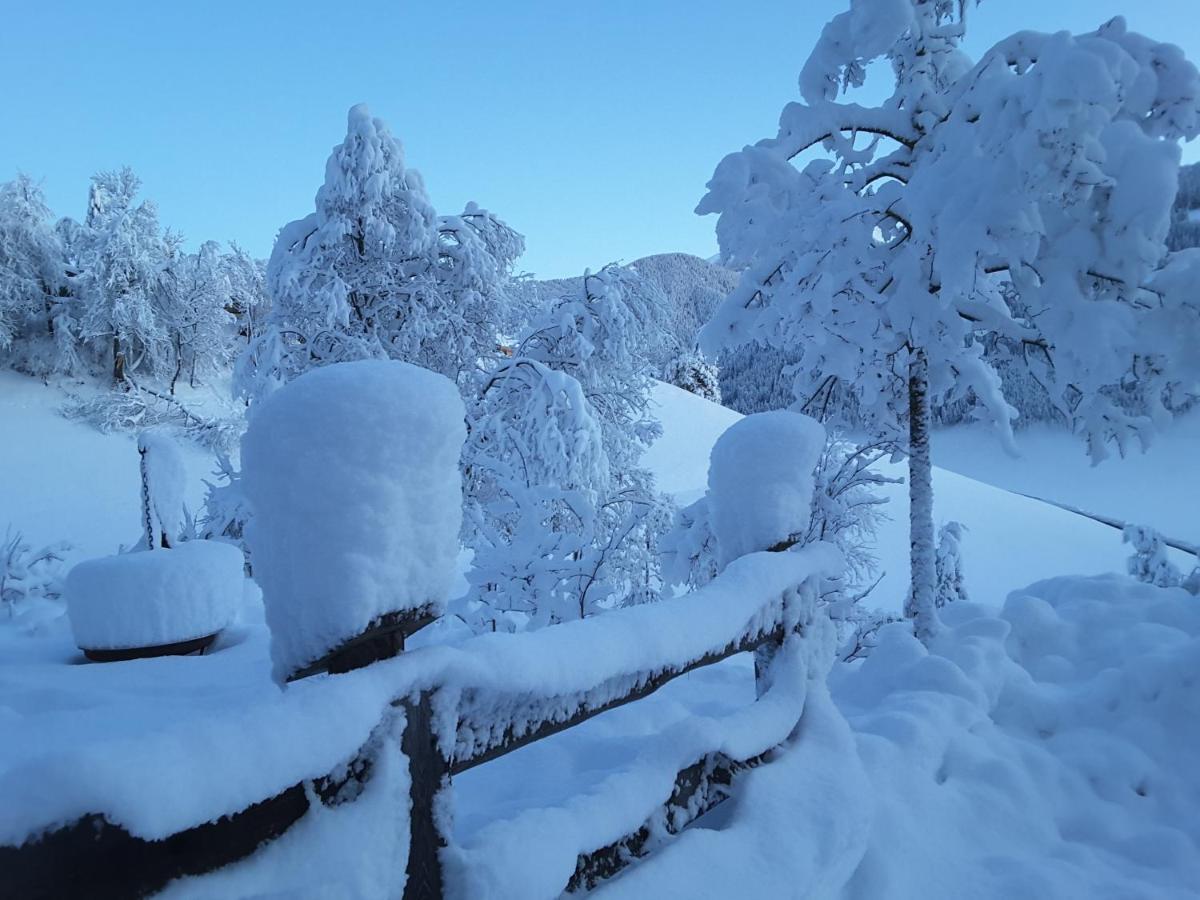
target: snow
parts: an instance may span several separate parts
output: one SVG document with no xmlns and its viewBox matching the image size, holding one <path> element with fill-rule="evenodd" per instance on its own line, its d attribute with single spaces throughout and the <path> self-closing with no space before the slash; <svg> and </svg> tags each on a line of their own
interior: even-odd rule
<svg viewBox="0 0 1200 900">
<path fill-rule="evenodd" d="M 279 681 L 365 629 L 384 614 L 430 606 L 436 612 L 442 608 L 455 573 L 462 505 L 459 459 L 465 435 L 464 408 L 455 385 L 444 377 L 402 362 L 368 360 L 314 369 L 272 394 L 255 413 L 242 443 L 243 487 L 254 513 L 246 533 L 271 630 L 274 672 Z"/>
<path fill-rule="evenodd" d="M 769 764 L 739 776 L 737 796 L 600 890 L 601 896 L 797 895 L 855 898 L 883 896 L 1183 896 L 1198 879 L 1181 852 L 1200 858 L 1180 812 L 1196 809 L 1197 737 L 1165 725 L 1159 706 L 1191 727 L 1200 719 L 1167 677 L 1193 678 L 1186 666 L 1197 657 L 1194 598 L 1110 576 L 1038 584 L 1000 613 L 1011 588 L 1053 575 L 1123 571 L 1128 550 L 1114 529 L 951 472 L 934 469 L 936 514 L 968 526 L 963 546 L 967 587 L 980 607 L 956 603 L 944 610 L 946 637 L 927 653 L 894 627 L 865 665 L 835 672 L 829 704 L 818 684 L 809 685 L 797 740 Z M 298 681 L 282 693 L 270 679 L 269 636 L 252 583 L 239 616 L 207 655 L 82 666 L 64 619 L 29 637 L 0 626 L 0 843 L 97 811 L 144 837 L 159 837 L 215 817 L 338 767 L 369 740 L 394 694 L 459 672 L 458 684 L 531 691 L 543 699 L 553 679 L 575 688 L 605 671 L 576 664 L 595 657 L 578 641 L 529 671 L 500 635 L 473 646 L 494 648 L 485 667 L 461 669 L 464 648 L 432 647 L 356 673 Z M 679 746 L 694 750 L 755 699 L 751 660 L 745 655 L 683 676 L 657 693 L 454 778 L 453 844 L 474 858 L 491 846 L 517 846 L 528 878 L 542 879 L 538 866 L 564 866 L 547 848 L 590 839 L 648 812 L 649 793 L 626 805 L 630 792 L 658 790 Z M 57 392 L 28 379 L 3 374 L 5 411 L 19 425 L 0 453 L 21 466 L 0 468 L 0 499 L 18 498 L 40 542 L 68 536 L 92 554 L 107 551 L 138 522 L 137 459 L 131 438 L 99 434 L 56 417 Z M 403 870 L 406 776 L 398 758 L 383 760 L 385 776 L 351 805 L 315 808 L 282 838 L 230 869 L 176 885 L 167 896 L 396 896 Z M 711 445 L 737 414 L 670 386 L 657 385 L 652 407 L 665 432 L 642 459 L 677 500 L 702 495 Z M 1168 431 L 1143 460 L 1108 461 L 1116 491 L 1143 492 L 1148 516 L 1196 490 L 1187 431 Z M 899 607 L 907 574 L 904 487 L 897 486 L 877 548 L 889 573 L 868 601 Z M 1096 761 L 1139 759 L 1144 752 L 1165 789 L 1141 797 L 1124 782 L 1131 769 L 1109 768 L 1098 782 L 1116 801 L 1087 796 Z M 1073 455 L 1026 453 L 1028 475 L 1070 490 L 1080 476 L 1084 456 L 1062 436 Z M 687 631 L 644 620 L 660 650 L 690 650 Z M 1053 713 L 1072 740 L 1043 751 L 1035 730 Z M 194 490 L 210 461 L 184 446 Z M 546 847 L 505 842 L 513 834 L 551 835 Z M 111 503 L 69 504 L 89 484 Z M 954 443 L 958 429 L 935 434 L 935 454 Z M 754 591 L 792 571 L 755 573 Z M 501 889 L 498 859 L 478 876 Z M 1114 717 L 1122 719 L 1115 744 L 1102 739 Z M 86 479 L 65 463 L 88 459 Z M 642 661 L 627 649 L 614 665 Z M 944 750 L 949 778 L 936 784 Z M 1137 472 L 1138 486 L 1123 488 L 1126 472 Z M 730 581 L 716 590 L 738 603 Z M 1126 652 L 1112 636 L 1135 636 Z M 544 631 L 547 648 L 564 624 Z M 1004 483 L 1001 469 L 979 473 Z M 1085 816 L 1065 815 L 1077 801 Z"/>
<path fill-rule="evenodd" d="M 9 523 L 36 547 L 65 540 L 72 546 L 72 560 L 113 553 L 121 544 L 132 545 L 142 532 L 139 460 L 134 436 L 122 434 L 103 434 L 84 424 L 68 420 L 59 413 L 68 391 L 78 391 L 81 386 L 49 384 L 9 371 L 0 371 L 0 421 L 5 422 L 5 440 L 0 442 L 0 530 Z M 188 470 L 187 507 L 198 511 L 204 494 L 203 478 L 210 476 L 214 466 L 213 455 L 190 444 L 180 447 Z"/>
<path fill-rule="evenodd" d="M 728 428 L 713 445 L 708 476 L 708 507 L 722 565 L 747 553 L 770 548 L 805 529 L 811 516 L 814 485 L 813 472 L 825 443 L 825 430 L 817 421 L 794 412 L 780 410 L 749 415 Z"/>
<path fill-rule="evenodd" d="M 143 491 L 146 495 L 147 538 L 156 546 L 160 535 L 165 535 L 169 544 L 174 544 L 183 528 L 185 517 L 185 493 L 188 474 L 184 460 L 177 443 L 164 428 L 146 429 L 138 435 L 138 451 L 142 458 Z"/>
<path fill-rule="evenodd" d="M 67 575 L 65 593 L 72 631 L 78 647 L 90 649 L 115 649 L 153 646 L 185 641 L 214 634 L 233 622 L 242 595 L 243 559 L 241 551 L 231 544 L 198 540 L 184 542 L 171 549 L 145 550 L 84 561 L 75 565 Z"/>
</svg>

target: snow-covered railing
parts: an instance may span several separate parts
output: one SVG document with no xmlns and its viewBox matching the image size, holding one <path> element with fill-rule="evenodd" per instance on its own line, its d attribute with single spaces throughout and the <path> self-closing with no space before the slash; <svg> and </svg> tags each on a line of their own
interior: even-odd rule
<svg viewBox="0 0 1200 900">
<path fill-rule="evenodd" d="M 389 734 L 393 711 L 405 714 L 400 747 L 409 760 L 412 797 L 406 898 L 469 894 L 470 864 L 488 855 L 477 848 L 456 855 L 461 863 L 444 875 L 446 836 L 435 813 L 453 776 L 647 695 L 682 674 L 752 649 L 773 662 L 762 674 L 759 701 L 716 728 L 711 721 L 625 782 L 616 777 L 590 802 L 605 803 L 607 815 L 580 822 L 578 855 L 547 871 L 566 874 L 549 893 L 591 886 L 652 849 L 662 834 L 673 834 L 727 796 L 735 773 L 758 762 L 792 733 L 803 709 L 806 662 L 826 640 L 825 622 L 812 619 L 819 579 L 839 569 L 836 551 L 819 544 L 792 553 L 757 553 L 733 562 L 713 583 L 689 595 L 519 635 L 487 634 L 453 647 L 435 646 L 409 651 L 349 674 L 302 680 L 287 690 L 308 693 L 286 731 L 295 742 L 321 696 L 339 697 L 336 705 L 378 698 L 375 735 Z M 199 806 L 172 810 L 168 786 L 186 764 L 178 735 L 161 735 L 161 745 L 140 748 L 147 762 L 138 776 L 149 791 L 163 792 L 161 822 L 138 821 L 120 795 L 92 794 L 85 814 L 45 805 L 46 823 L 19 837 L 12 822 L 0 822 L 0 896 L 61 896 L 84 888 L 91 897 L 147 895 L 177 877 L 216 870 L 285 832 L 315 802 L 334 804 L 358 793 L 345 785 L 369 780 L 377 741 L 365 740 L 357 757 L 325 774 L 290 767 L 298 757 L 280 754 L 280 764 L 260 777 L 292 786 L 247 804 L 248 786 L 212 784 Z M 206 752 L 220 753 L 219 741 L 233 742 L 236 729 L 212 737 Z M 662 786 L 660 796 L 645 797 L 647 782 Z M 536 897 L 546 885 L 521 891 Z M 259 751 L 268 757 L 279 748 L 264 746 Z"/>
</svg>

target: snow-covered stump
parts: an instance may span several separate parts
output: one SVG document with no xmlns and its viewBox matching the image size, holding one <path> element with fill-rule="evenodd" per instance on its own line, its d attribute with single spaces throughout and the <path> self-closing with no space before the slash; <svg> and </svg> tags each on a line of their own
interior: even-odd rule
<svg viewBox="0 0 1200 900">
<path fill-rule="evenodd" d="M 75 641 L 88 659 L 101 662 L 201 652 L 211 645 L 218 633 L 233 622 L 243 589 L 243 567 L 240 550 L 229 544 L 199 540 L 183 542 L 169 550 L 143 550 L 85 561 L 76 565 L 68 574 L 65 591 L 70 622 Z"/>
<path fill-rule="evenodd" d="M 441 615 L 454 573 L 462 506 L 459 460 L 465 434 L 464 409 L 455 385 L 438 374 L 402 362 L 373 360 L 333 365 L 308 372 L 270 396 L 255 413 L 242 443 L 243 487 L 254 514 L 246 535 L 264 600 L 275 678 L 281 683 L 321 672 L 344 672 L 399 653 L 405 637 Z"/>
</svg>

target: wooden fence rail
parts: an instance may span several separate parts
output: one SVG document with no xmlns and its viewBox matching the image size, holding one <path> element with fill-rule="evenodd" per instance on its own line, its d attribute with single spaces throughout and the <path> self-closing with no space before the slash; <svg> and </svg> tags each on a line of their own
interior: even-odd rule
<svg viewBox="0 0 1200 900">
<path fill-rule="evenodd" d="M 282 834 L 308 811 L 310 800 L 305 784 L 297 784 L 244 810 L 155 841 L 143 840 L 99 815 L 90 815 L 17 847 L 0 847 L 0 898 L 124 898 L 150 895 L 176 878 L 210 872 L 250 855 L 256 848 Z M 449 837 L 440 831 L 439 796 L 452 777 L 582 723 L 602 713 L 646 697 L 679 676 L 747 651 L 778 649 L 792 629 L 802 631 L 796 608 L 811 610 L 819 587 L 816 575 L 764 603 L 771 616 L 757 616 L 723 647 L 678 664 L 635 674 L 619 692 L 601 692 L 601 701 L 589 701 L 587 693 L 549 699 L 542 714 L 536 706 L 521 709 L 521 725 L 501 723 L 500 736 L 479 748 L 470 740 L 456 741 L 448 753 L 435 728 L 438 687 L 393 701 L 406 715 L 400 748 L 409 762 L 411 781 L 411 824 L 404 900 L 433 900 L 444 896 L 446 885 L 440 857 Z M 579 855 L 566 891 L 588 890 L 655 848 L 658 836 L 675 834 L 729 796 L 736 773 L 763 763 L 769 752 L 741 761 L 716 752 L 705 754 L 678 773 L 672 790 L 651 820 L 632 824 L 630 833 L 610 844 Z M 348 781 L 367 782 L 372 770 L 370 751 L 365 751 L 338 775 L 312 781 L 312 796 L 331 806 L 355 791 L 345 791 Z M 355 643 L 351 657 L 360 656 L 364 665 L 378 659 L 380 645 L 399 653 L 404 641 L 394 639 L 395 623 L 386 623 L 386 634 L 367 648 Z M 479 724 L 471 720 L 469 701 L 457 729 L 472 736 Z M 357 660 L 341 658 L 329 670 L 346 672 Z"/>
</svg>

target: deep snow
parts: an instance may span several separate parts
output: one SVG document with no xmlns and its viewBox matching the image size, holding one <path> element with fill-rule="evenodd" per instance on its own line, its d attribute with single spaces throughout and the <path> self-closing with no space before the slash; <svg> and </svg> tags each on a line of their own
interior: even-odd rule
<svg viewBox="0 0 1200 900">
<path fill-rule="evenodd" d="M 1137 587 L 1123 577 L 1068 579 L 1022 590 L 998 613 L 1009 591 L 1064 571 L 1091 574 L 1122 570 L 1127 549 L 1114 529 L 948 472 L 935 472 L 938 517 L 964 521 L 967 586 L 983 605 L 952 610 L 946 635 L 929 655 L 896 627 L 866 664 L 834 674 L 831 703 L 821 690 L 811 693 L 797 746 L 739 781 L 739 799 L 714 818 L 725 830 L 697 828 L 602 890 L 612 896 L 710 896 L 807 885 L 814 896 L 880 897 L 943 896 L 1192 896 L 1200 838 L 1186 814 L 1198 810 L 1196 740 L 1172 723 L 1200 721 L 1187 681 L 1200 682 L 1195 599 L 1180 592 Z M 114 814 L 150 836 L 220 812 L 230 795 L 276 791 L 347 758 L 374 727 L 389 690 L 380 671 L 301 683 L 282 693 L 271 682 L 261 603 L 251 589 L 235 625 L 206 656 L 84 667 L 63 620 L 30 637 L 0 624 L 0 731 L 15 737 L 0 744 L 0 835 L 11 840 L 38 813 L 56 806 L 65 817 L 98 804 L 105 785 L 125 798 Z M 454 841 L 464 848 L 487 846 L 510 827 L 532 835 L 626 779 L 676 725 L 738 714 L 755 696 L 749 660 L 743 657 L 685 676 L 653 696 L 456 778 Z M 3 372 L 0 413 L 16 426 L 0 451 L 0 508 L 40 542 L 67 536 L 95 556 L 137 538 L 137 456 L 132 438 L 97 433 L 57 418 L 55 390 Z M 396 868 L 361 864 L 367 846 L 374 859 L 404 846 L 405 822 L 386 813 L 406 791 L 403 766 L 390 761 L 359 804 L 312 813 L 281 841 L 224 872 L 174 886 L 173 896 L 238 896 L 261 891 L 303 896 L 371 896 L 396 890 Z M 671 387 L 659 386 L 654 401 L 666 434 L 645 456 L 663 486 L 685 502 L 703 493 L 710 445 L 738 415 Z M 907 573 L 904 487 L 895 488 L 879 554 L 889 572 L 871 600 L 898 607 Z M 145 758 L 144 747 L 167 738 L 185 751 L 169 765 Z M 210 460 L 189 448 L 190 499 Z M 509 895 L 521 895 L 521 871 L 512 868 Z"/>
</svg>

